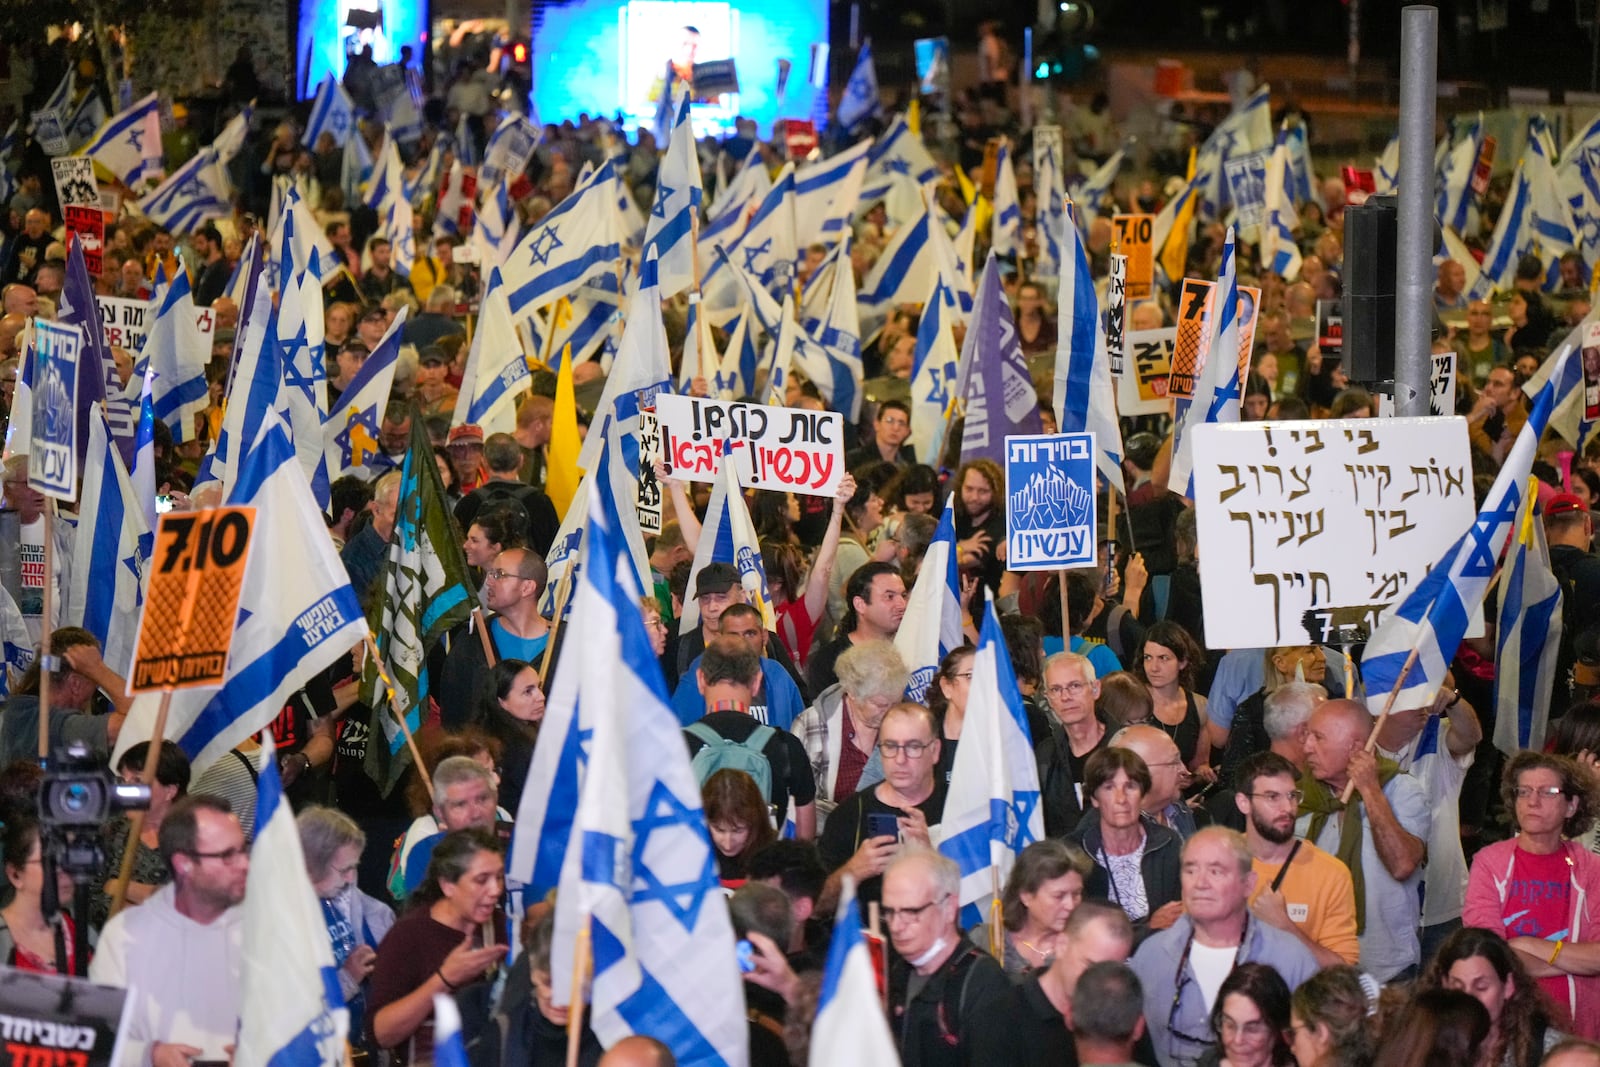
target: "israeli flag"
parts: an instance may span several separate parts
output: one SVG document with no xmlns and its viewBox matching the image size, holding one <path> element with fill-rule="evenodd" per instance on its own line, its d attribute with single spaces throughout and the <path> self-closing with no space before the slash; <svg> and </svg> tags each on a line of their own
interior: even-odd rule
<svg viewBox="0 0 1600 1067">
<path fill-rule="evenodd" d="M 833 275 L 825 319 L 813 334 L 816 342 L 822 346 L 831 368 L 832 391 L 829 398 L 833 409 L 847 415 L 851 422 L 860 418 L 864 370 L 862 356 L 862 334 L 854 275 L 850 257 L 850 237 L 847 231 L 836 247 L 838 259 Z"/>
<path fill-rule="evenodd" d="M 183 748 L 197 774 L 242 741 L 268 727 L 292 694 L 366 638 L 367 623 L 331 540 L 322 534 L 326 524 L 296 457 L 285 421 L 271 409 L 265 411 L 255 443 L 243 456 L 224 503 L 258 509 L 225 680 L 220 689 L 182 690 L 172 696 L 166 734 Z M 137 697 L 117 741 L 113 766 L 133 744 L 150 739 L 161 695 L 147 693 Z"/>
<path fill-rule="evenodd" d="M 1234 229 L 1229 227 L 1225 241 L 1219 277 L 1212 291 L 1208 315 L 1212 322 L 1205 364 L 1201 369 L 1192 399 L 1177 401 L 1170 485 L 1185 487 L 1182 495 L 1194 500 L 1192 428 L 1203 424 L 1239 421 L 1241 387 L 1238 363 L 1239 343 L 1237 313 L 1238 301 Z"/>
<path fill-rule="evenodd" d="M 841 1064 L 870 1064 L 876 1067 L 897 1067 L 900 1061 L 891 1030 L 882 1009 L 874 967 L 862 931 L 854 877 L 845 874 L 835 918 L 810 1042 L 809 1067 L 836 1067 Z"/>
<path fill-rule="evenodd" d="M 622 251 L 616 206 L 617 178 L 613 161 L 607 160 L 598 168 L 590 182 L 579 187 L 526 233 L 501 269 L 508 289 L 508 303 L 514 317 L 524 316 L 529 310 L 549 305 L 601 271 L 614 270 Z"/>
<path fill-rule="evenodd" d="M 1288 137 L 1294 193 L 1293 198 L 1299 203 L 1316 202 L 1320 208 L 1326 209 L 1323 194 L 1310 158 L 1307 133 L 1304 123 L 1297 120 L 1288 125 Z"/>
<path fill-rule="evenodd" d="M 128 109 L 117 114 L 108 122 L 79 150 L 78 154 L 90 157 L 121 180 L 127 187 L 134 188 L 161 178 L 163 155 L 160 134 L 159 101 L 157 93 L 151 93 Z"/>
<path fill-rule="evenodd" d="M 386 210 L 382 213 L 380 231 L 390 243 L 393 270 L 408 277 L 414 267 L 416 258 L 414 209 L 405 197 L 395 197 L 390 202 Z"/>
<path fill-rule="evenodd" d="M 865 210 L 875 203 L 886 198 L 895 182 L 907 182 L 919 188 L 938 179 L 939 169 L 919 135 L 912 131 L 904 116 L 898 114 L 869 151 L 869 166 L 863 189 L 858 199 L 858 210 Z"/>
<path fill-rule="evenodd" d="M 793 293 L 799 250 L 796 237 L 793 163 L 787 163 L 763 199 L 738 242 L 729 249 L 727 257 L 719 255 L 703 280 L 704 301 L 712 308 L 730 312 L 737 304 L 739 285 L 728 265 L 730 259 L 757 281 L 777 301 L 781 302 L 785 293 Z"/>
<path fill-rule="evenodd" d="M 1054 145 L 1047 145 L 1040 159 L 1034 182 L 1037 195 L 1037 234 L 1038 254 L 1035 273 L 1042 277 L 1059 277 L 1063 258 L 1060 237 L 1067 215 L 1065 204 L 1064 181 L 1059 161 L 1056 157 Z M 966 260 L 970 265 L 972 256 L 969 251 Z M 969 209 L 968 217 L 975 214 Z"/>
<path fill-rule="evenodd" d="M 695 777 L 637 606 L 642 590 L 626 558 L 620 531 L 611 526 L 597 497 L 590 493 L 587 539 L 590 559 L 577 586 L 572 625 L 587 638 L 571 653 L 580 672 L 578 700 L 593 717 L 579 801 L 562 868 L 551 969 L 553 974 L 572 974 L 575 938 L 582 927 L 591 931 L 593 967 L 591 1024 L 603 1044 L 611 1045 L 629 1034 L 644 1033 L 663 1041 L 685 1067 L 738 1067 L 748 1062 L 748 1031 L 730 921 Z M 570 996 L 570 983 L 557 982 L 556 1001 L 563 1004 Z"/>
<path fill-rule="evenodd" d="M 233 1062 L 236 1067 L 340 1067 L 345 1058 L 349 1017 L 321 904 L 310 881 L 293 812 L 283 792 L 271 733 L 264 739 L 262 767 L 257 783 L 256 818 L 242 919 L 241 1019 Z"/>
<path fill-rule="evenodd" d="M 699 573 L 710 563 L 727 563 L 737 567 L 747 603 L 760 610 L 766 630 L 776 631 L 776 619 L 760 549 L 760 541 L 747 507 L 734 463 L 724 462 L 713 487 L 684 600 L 679 634 L 691 634 L 700 624 L 697 590 Z"/>
<path fill-rule="evenodd" d="M 531 385 L 531 375 L 538 364 L 526 354 L 507 300 L 507 291 L 500 268 L 491 268 L 481 305 L 478 327 L 472 341 L 451 425 L 471 423 L 483 427 L 485 434 L 510 433 L 515 429 L 517 400 Z"/>
<path fill-rule="evenodd" d="M 127 677 L 133 660 L 148 564 L 153 541 L 143 508 L 111 435 L 98 402 L 91 406 L 89 450 L 83 476 L 80 515 L 74 535 L 61 612 L 61 624 L 85 628 L 100 642 L 105 662 L 116 672 Z"/>
<path fill-rule="evenodd" d="M 280 277 L 282 281 L 277 319 L 277 337 L 283 377 L 276 408 L 286 411 L 296 450 L 320 508 L 328 506 L 329 482 L 322 428 L 327 418 L 323 291 L 317 268 L 316 253 L 303 266 L 294 258 L 294 214 L 285 215 L 285 238 Z"/>
<path fill-rule="evenodd" d="M 510 202 L 508 187 L 499 182 L 484 194 L 469 239 L 480 251 L 480 259 L 487 264 L 503 267 L 522 236 L 521 222 Z"/>
<path fill-rule="evenodd" d="M 210 146 L 221 165 L 225 168 L 236 156 L 243 147 L 249 135 L 254 112 L 253 106 L 246 105 L 231 119 L 217 135 Z"/>
<path fill-rule="evenodd" d="M 459 1007 L 452 996 L 440 993 L 434 995 L 434 1067 L 470 1067 L 465 1048 Z"/>
<path fill-rule="evenodd" d="M 671 390 L 672 371 L 653 259 L 643 261 L 638 286 L 630 300 L 623 335 L 596 407 L 594 420 L 577 460 L 580 470 L 595 470 L 610 424 L 617 427 L 621 463 L 636 481 L 640 471 L 639 444 L 640 411 L 654 407 L 656 393 Z"/>
<path fill-rule="evenodd" d="M 1548 362 L 1554 368 L 1535 398 L 1529 418 L 1517 437 L 1473 523 L 1443 555 L 1438 563 L 1411 581 L 1377 626 L 1368 642 L 1362 664 L 1370 707 L 1376 713 L 1399 683 L 1393 710 L 1402 711 L 1430 703 L 1465 634 L 1470 615 L 1482 602 L 1504 548 L 1513 534 L 1539 444 L 1554 411 L 1582 381 L 1581 358 L 1569 343 Z M 1419 658 L 1401 683 L 1400 671 L 1414 649 Z"/>
<path fill-rule="evenodd" d="M 676 295 L 694 285 L 694 229 L 703 194 L 697 150 L 690 115 L 690 95 L 684 86 L 666 153 L 658 170 L 656 196 L 645 230 L 645 247 L 655 249 L 661 294 L 664 298 Z"/>
<path fill-rule="evenodd" d="M 1496 717 L 1493 743 L 1509 756 L 1523 749 L 1543 751 L 1564 624 L 1562 588 L 1552 572 L 1543 523 L 1536 513 L 1538 501 L 1536 487 L 1531 484 L 1516 519 L 1517 535 L 1505 564 L 1496 641 Z"/>
<path fill-rule="evenodd" d="M 129 474 L 134 498 L 142 508 L 148 540 L 140 546 L 144 557 L 148 559 L 153 549 L 153 533 L 157 525 L 156 497 L 158 488 L 156 466 L 154 434 L 155 417 L 153 391 L 154 372 L 147 368 L 139 379 L 143 383 L 139 406 L 139 416 L 136 433 L 134 466 Z"/>
<path fill-rule="evenodd" d="M 1439 221 L 1461 233 L 1468 229 L 1469 212 L 1473 205 L 1472 178 L 1482 146 L 1484 134 L 1482 112 L 1447 154 L 1439 175 L 1436 210 Z"/>
<path fill-rule="evenodd" d="M 730 391 L 736 397 L 753 395 L 760 362 L 760 353 L 755 339 L 760 325 L 754 320 L 754 309 L 747 308 L 734 319 L 728 331 L 728 341 L 722 358 L 722 369 L 718 382 L 718 389 Z"/>
<path fill-rule="evenodd" d="M 868 119 L 876 116 L 880 110 L 879 86 L 871 51 L 870 41 L 865 41 L 859 53 L 857 60 L 838 105 L 836 116 L 841 128 L 847 132 L 851 131 Z"/>
<path fill-rule="evenodd" d="M 451 141 L 451 145 L 456 162 L 464 166 L 475 167 L 481 162 L 481 154 L 467 122 L 467 115 L 463 112 L 459 118 Z"/>
<path fill-rule="evenodd" d="M 863 280 L 858 296 L 860 321 L 864 338 L 875 337 L 895 307 L 903 303 L 921 303 L 939 279 L 939 259 L 931 243 L 932 232 L 936 227 L 930 214 L 924 211 L 915 221 L 898 229 Z"/>
<path fill-rule="evenodd" d="M 720 385 L 722 379 L 720 359 L 711 334 L 709 320 L 700 313 L 698 301 L 692 293 L 687 309 L 686 326 L 678 377 L 678 388 L 680 393 L 688 394 L 696 378 L 702 378 L 715 389 Z"/>
<path fill-rule="evenodd" d="M 985 592 L 986 602 L 961 740 L 955 756 L 941 827 L 940 852 L 958 864 L 961 872 L 962 927 L 970 927 L 999 917 L 990 913 L 997 900 L 996 888 L 1005 884 L 1021 850 L 1044 837 L 1039 780 L 1027 718 L 990 594 Z"/>
<path fill-rule="evenodd" d="M 1400 151 L 1399 135 L 1398 131 L 1392 135 L 1383 152 L 1374 162 L 1375 195 L 1394 195 L 1399 187 Z"/>
<path fill-rule="evenodd" d="M 716 247 L 734 247 L 744 234 L 751 205 L 762 203 L 772 186 L 772 181 L 760 159 L 759 148 L 754 148 L 732 181 L 718 185 L 717 195 L 708 210 L 699 237 L 699 253 L 703 263 L 715 263 Z"/>
<path fill-rule="evenodd" d="M 175 234 L 187 234 L 197 231 L 207 220 L 231 216 L 230 189 L 224 172 L 213 148 L 207 147 L 175 171 L 153 190 L 138 201 L 139 210 L 159 226 Z"/>
<path fill-rule="evenodd" d="M 108 116 L 99 92 L 91 90 L 85 93 L 68 118 L 63 111 L 63 131 L 70 151 L 75 153 L 91 141 L 107 122 Z"/>
<path fill-rule="evenodd" d="M 1287 131 L 1281 131 L 1267 166 L 1264 205 L 1266 221 L 1262 231 L 1261 259 L 1273 273 L 1277 274 L 1287 282 L 1292 282 L 1298 278 L 1303 259 L 1294 235 L 1300 221 L 1295 206 L 1294 178 L 1290 156 Z"/>
<path fill-rule="evenodd" d="M 1091 221 L 1100 214 L 1101 207 L 1110 195 L 1126 154 L 1126 147 L 1120 147 L 1096 171 L 1085 179 L 1072 191 L 1080 232 L 1086 236 Z M 1000 204 L 997 198 L 996 207 L 997 212 Z"/>
<path fill-rule="evenodd" d="M 960 602 L 960 571 L 954 526 L 954 497 L 947 502 L 909 596 L 904 621 L 895 638 L 895 647 L 911 671 L 905 695 L 906 700 L 922 703 L 945 655 L 964 644 L 962 613 Z"/>
<path fill-rule="evenodd" d="M 1512 185 L 1484 259 L 1478 282 L 1468 294 L 1471 300 L 1486 299 L 1497 289 L 1509 289 L 1519 260 L 1523 255 L 1534 254 L 1547 265 L 1544 289 L 1553 290 L 1559 282 L 1558 257 L 1578 246 L 1579 234 L 1567 199 L 1562 195 L 1551 157 L 1545 147 L 1550 135 L 1541 117 L 1531 118 L 1527 145 L 1513 177 Z"/>
<path fill-rule="evenodd" d="M 187 271 L 180 269 L 161 297 L 137 364 L 135 381 L 143 382 L 144 373 L 149 372 L 154 417 L 167 424 L 177 444 L 197 440 L 196 418 L 210 406 L 206 369 L 212 356 L 209 337 L 200 330 Z"/>
<path fill-rule="evenodd" d="M 953 390 L 959 367 L 959 353 L 955 345 L 952 329 L 955 316 L 954 296 L 942 279 L 937 279 L 925 304 L 918 330 L 910 389 L 912 430 L 910 439 L 918 459 L 930 465 L 939 466 L 943 443 L 955 397 Z"/>
<path fill-rule="evenodd" d="M 812 334 L 801 329 L 792 306 L 792 298 L 786 296 L 782 305 L 745 270 L 719 248 L 719 256 L 743 288 L 755 318 L 775 346 L 767 361 L 766 391 L 769 402 L 781 405 L 791 366 L 798 368 L 836 411 L 848 406 L 859 407 L 859 366 L 852 367 L 851 356 L 818 342 Z"/>
<path fill-rule="evenodd" d="M 625 277 L 620 280 L 616 273 L 602 273 L 579 287 L 569 299 L 568 313 L 557 317 L 555 325 L 549 325 L 536 313 L 530 320 L 530 346 L 536 343 L 540 351 L 549 351 L 551 369 L 556 371 L 569 355 L 575 364 L 592 360 L 620 331 L 627 300 L 622 289 L 635 278 L 631 266 L 624 264 L 622 268 Z M 548 344 L 543 340 L 552 337 Z"/>
<path fill-rule="evenodd" d="M 1009 143 L 1002 143 L 999 150 L 994 189 L 993 216 L 991 224 L 991 249 L 994 254 L 1003 257 L 1012 257 L 1018 254 L 1021 216 L 1017 182 Z"/>
<path fill-rule="evenodd" d="M 403 306 L 397 312 L 395 320 L 344 391 L 323 424 L 326 476 L 332 481 L 349 474 L 363 474 L 369 462 L 382 454 L 379 438 L 382 417 L 389 400 L 398 361 L 401 334 L 409 311 Z"/>
<path fill-rule="evenodd" d="M 303 268 L 313 266 L 323 285 L 335 279 L 346 262 L 332 244 L 325 231 L 294 184 L 286 179 L 278 179 L 274 182 L 273 195 L 269 212 L 270 258 L 265 262 L 272 288 L 279 288 L 284 283 L 278 276 L 278 269 L 286 253 L 285 246 L 286 240 L 292 246 L 289 251 L 295 263 Z"/>
<path fill-rule="evenodd" d="M 865 138 L 838 154 L 808 165 L 797 171 L 795 179 L 795 209 L 797 242 L 803 248 L 815 243 L 834 244 L 848 231 L 866 175 L 872 141 Z"/>
<path fill-rule="evenodd" d="M 1060 325 L 1054 375 L 1055 414 L 1060 432 L 1094 432 L 1096 443 L 1096 470 L 1115 492 L 1125 491 L 1121 463 L 1123 451 L 1102 316 L 1081 233 L 1069 219 L 1062 231 L 1063 271 L 1058 292 L 1058 321 Z M 1236 339 L 1231 350 L 1238 351 Z M 1224 263 L 1230 263 L 1225 252 Z"/>
<path fill-rule="evenodd" d="M 302 141 L 309 148 L 315 149 L 323 133 L 329 134 L 337 145 L 343 147 L 351 136 L 357 132 L 356 116 L 353 101 L 338 80 L 330 72 L 318 88 Z"/>
<path fill-rule="evenodd" d="M 0 697 L 9 698 L 12 690 L 13 674 L 18 681 L 33 661 L 35 654 L 35 641 L 14 599 L 8 591 L 0 589 L 0 653 L 4 662 L 0 666 Z"/>
</svg>

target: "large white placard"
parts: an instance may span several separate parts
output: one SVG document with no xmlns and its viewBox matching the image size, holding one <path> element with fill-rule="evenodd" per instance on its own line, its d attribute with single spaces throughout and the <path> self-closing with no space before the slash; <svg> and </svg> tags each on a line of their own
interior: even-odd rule
<svg viewBox="0 0 1600 1067">
<path fill-rule="evenodd" d="M 1476 516 L 1465 419 L 1453 417 L 1202 425 L 1194 430 L 1194 473 L 1207 646 L 1215 648 L 1257 648 L 1360 640 L 1375 627 L 1384 608 L 1426 571 L 1466 531 Z"/>
<path fill-rule="evenodd" d="M 656 397 L 656 414 L 660 424 L 661 455 L 671 477 L 695 481 L 716 481 L 724 453 L 736 455 L 742 487 L 833 497 L 844 474 L 844 420 L 840 413 L 724 401 L 662 393 Z"/>
</svg>

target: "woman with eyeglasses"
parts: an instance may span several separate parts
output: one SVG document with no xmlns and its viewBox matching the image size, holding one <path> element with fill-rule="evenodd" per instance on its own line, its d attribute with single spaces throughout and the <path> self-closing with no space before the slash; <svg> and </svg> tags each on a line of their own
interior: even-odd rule
<svg viewBox="0 0 1600 1067">
<path fill-rule="evenodd" d="M 1296 1061 L 1290 1046 L 1291 992 L 1280 973 L 1269 964 L 1246 962 L 1238 965 L 1226 976 L 1218 992 L 1210 1023 L 1220 1043 L 1200 1061 L 1199 1067 L 1288 1067 Z"/>
<path fill-rule="evenodd" d="M 964 721 L 971 682 L 975 649 L 969 645 L 963 645 L 947 654 L 940 663 L 937 674 L 925 693 L 925 702 L 940 722 L 942 743 L 936 773 L 939 780 L 948 786 Z"/>
<path fill-rule="evenodd" d="M 1371 1001 L 1357 969 L 1350 966 L 1337 966 L 1317 972 L 1296 988 L 1291 1001 L 1291 1047 L 1298 1067 L 1370 1067 L 1374 1051 L 1374 1037 L 1370 1021 Z"/>
<path fill-rule="evenodd" d="M 320 903 L 333 948 L 340 987 L 350 1014 L 350 1036 L 358 1046 L 365 1045 L 364 1020 L 367 982 L 376 960 L 376 949 L 395 923 L 393 909 L 356 888 L 356 878 L 367 836 L 348 816 L 331 808 L 312 806 L 298 814 L 296 821 L 307 872 Z"/>
<path fill-rule="evenodd" d="M 1445 988 L 1464 992 L 1476 998 L 1488 1012 L 1491 1025 L 1480 1062 L 1486 1067 L 1537 1067 L 1547 1052 L 1566 1036 L 1552 1024 L 1552 1005 L 1505 940 L 1493 932 L 1469 927 L 1456 930 L 1442 945 L 1418 984 L 1418 990 Z"/>
<path fill-rule="evenodd" d="M 1511 758 L 1503 773 L 1502 793 L 1506 809 L 1512 812 L 1516 837 L 1481 848 L 1473 858 L 1462 919 L 1465 925 L 1501 932 L 1525 968 L 1557 1006 L 1556 1024 L 1574 1034 L 1592 1040 L 1600 1036 L 1600 940 L 1593 931 L 1600 922 L 1600 858 L 1573 840 L 1589 830 L 1597 811 L 1596 779 L 1587 766 L 1562 756 L 1524 750 Z"/>
<path fill-rule="evenodd" d="M 1211 755 L 1205 695 L 1194 693 L 1198 669 L 1204 664 L 1204 654 L 1192 636 L 1180 625 L 1169 620 L 1160 620 L 1147 629 L 1141 654 L 1135 658 L 1134 670 L 1149 690 L 1153 701 L 1152 725 L 1157 725 L 1176 742 L 1186 765 L 1196 778 L 1209 782 L 1216 780 L 1216 772 L 1209 766 Z"/>
<path fill-rule="evenodd" d="M 1083 899 L 1085 882 L 1095 864 L 1079 846 L 1051 838 L 1028 845 L 1019 855 L 1002 894 L 1002 967 L 1016 982 L 1047 968 L 1065 944 L 1067 923 Z M 989 923 L 981 923 L 968 932 L 969 939 L 986 951 L 990 950 L 992 933 Z"/>
<path fill-rule="evenodd" d="M 1152 931 L 1169 928 L 1182 912 L 1180 871 L 1182 840 L 1173 829 L 1141 818 L 1141 804 L 1153 784 L 1150 770 L 1141 756 L 1129 749 L 1111 747 L 1094 752 L 1084 768 L 1084 794 L 1095 806 L 1066 838 L 1080 845 L 1096 863 L 1084 889 L 1089 897 L 1111 900 L 1121 907 L 1135 927 L 1136 940 L 1141 940 Z"/>
<path fill-rule="evenodd" d="M 379 947 L 371 975 L 369 999 L 371 1038 L 378 1047 L 392 1051 L 400 1064 L 433 1062 L 434 995 L 452 995 L 461 1012 L 463 1034 L 476 1034 L 490 1023 L 492 984 L 506 950 L 500 902 L 504 891 L 504 862 L 498 840 L 488 830 L 466 829 L 448 833 L 432 852 L 425 880 L 419 885 L 405 913 Z"/>
</svg>

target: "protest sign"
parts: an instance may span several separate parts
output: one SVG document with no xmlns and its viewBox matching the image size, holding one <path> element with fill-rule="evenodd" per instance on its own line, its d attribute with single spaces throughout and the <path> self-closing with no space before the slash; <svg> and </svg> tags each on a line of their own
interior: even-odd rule
<svg viewBox="0 0 1600 1067">
<path fill-rule="evenodd" d="M 1211 331 L 1211 298 L 1214 282 L 1185 277 L 1180 298 L 1178 323 L 1173 353 L 1169 395 L 1174 397 L 1191 398 L 1197 381 L 1206 364 Z M 1241 387 L 1250 367 L 1260 290 L 1253 287 L 1239 285 L 1236 311 L 1239 341 L 1238 361 Z"/>
<path fill-rule="evenodd" d="M 129 678 L 129 692 L 219 686 L 224 678 L 256 516 L 256 508 L 230 507 L 189 512 L 170 512 L 159 516 L 149 582 L 140 622 L 134 668 Z"/>
<path fill-rule="evenodd" d="M 1110 257 L 1110 269 L 1107 288 L 1106 345 L 1111 374 L 1121 376 L 1124 372 L 1126 307 L 1126 282 L 1128 266 L 1128 256 L 1113 253 Z"/>
<path fill-rule="evenodd" d="M 541 131 L 520 115 L 505 120 L 495 129 L 479 172 L 480 183 L 486 186 L 520 177 L 525 169 L 538 143 Z M 512 199 L 519 199 L 513 190 Z"/>
<path fill-rule="evenodd" d="M 1053 569 L 1094 565 L 1097 556 L 1094 446 L 1093 432 L 1006 437 L 1007 568 L 1014 571 Z"/>
<path fill-rule="evenodd" d="M 1430 401 L 1430 411 L 1433 416 L 1455 415 L 1456 364 L 1457 356 L 1454 351 L 1432 354 L 1432 367 Z"/>
<path fill-rule="evenodd" d="M 0 970 L 0 1032 L 5 1060 L 14 1067 L 111 1067 L 120 1062 L 127 991 L 66 975 L 35 972 L 6 967 Z"/>
<path fill-rule="evenodd" d="M 806 159 L 817 149 L 819 142 L 816 126 L 814 120 L 788 119 L 784 121 L 783 136 L 788 159 L 798 161 Z"/>
<path fill-rule="evenodd" d="M 1424 574 L 1470 525 L 1476 516 L 1465 419 L 1424 417 L 1376 420 L 1214 424 L 1194 428 L 1194 475 L 1207 646 L 1215 648 L 1255 648 L 1352 641 L 1375 627 L 1383 610 L 1416 578 Z"/>
<path fill-rule="evenodd" d="M 655 413 L 650 411 L 641 411 L 639 428 L 640 474 L 636 499 L 636 508 L 641 531 L 649 536 L 660 533 L 662 521 L 662 488 L 656 476 L 654 465 L 661 458 L 661 431 L 659 421 Z"/>
<path fill-rule="evenodd" d="M 91 206 L 81 205 L 63 205 L 63 215 L 66 228 L 76 234 L 81 245 L 87 270 L 92 276 L 102 275 L 103 267 L 105 215 L 97 203 Z"/>
<path fill-rule="evenodd" d="M 1118 379 L 1117 411 L 1124 416 L 1170 413 L 1171 405 L 1168 395 L 1173 349 L 1176 331 L 1173 327 L 1154 330 L 1133 331 L 1126 334 L 1127 369 Z"/>
<path fill-rule="evenodd" d="M 47 155 L 54 157 L 64 155 L 71 149 L 66 136 L 65 123 L 61 114 L 54 108 L 33 112 L 32 121 L 34 138 Z"/>
<path fill-rule="evenodd" d="M 741 487 L 832 497 L 844 473 L 844 419 L 839 413 L 731 402 L 663 393 L 656 396 L 656 415 L 660 422 L 662 455 L 669 473 L 676 478 L 708 482 L 717 480 L 723 454 L 735 455 Z"/>
<path fill-rule="evenodd" d="M 1034 175 L 1042 174 L 1043 162 L 1047 151 L 1052 152 L 1056 171 L 1061 172 L 1064 166 L 1064 139 L 1062 128 L 1057 125 L 1038 125 L 1033 128 L 1032 153 Z"/>
<path fill-rule="evenodd" d="M 1263 219 L 1266 185 L 1266 171 L 1271 151 L 1259 151 L 1229 159 L 1225 165 L 1225 174 L 1231 199 L 1237 215 L 1237 224 L 1242 235 L 1252 233 Z"/>
<path fill-rule="evenodd" d="M 1120 214 L 1113 217 L 1116 251 L 1127 257 L 1126 278 L 1127 299 L 1130 303 L 1150 298 L 1153 284 L 1154 252 L 1152 244 L 1154 216 L 1146 214 Z"/>
<path fill-rule="evenodd" d="M 153 325 L 158 309 L 152 301 L 96 295 L 96 300 L 107 344 L 136 353 L 142 352 L 150 326 Z M 215 328 L 215 318 L 210 308 L 195 308 L 196 324 L 202 334 L 211 335 Z"/>
<path fill-rule="evenodd" d="M 1584 386 L 1585 419 L 1591 420 L 1600 419 L 1600 323 L 1591 323 L 1585 330 L 1581 352 Z"/>
<path fill-rule="evenodd" d="M 1491 135 L 1486 135 L 1483 139 L 1470 181 L 1470 188 L 1475 199 L 1481 199 L 1487 190 L 1491 178 L 1497 147 L 1497 139 Z"/>
<path fill-rule="evenodd" d="M 60 203 L 64 206 L 70 205 L 99 206 L 99 191 L 93 168 L 93 160 L 87 157 L 75 156 L 51 160 L 53 176 Z"/>
<path fill-rule="evenodd" d="M 83 355 L 83 337 L 79 327 L 35 318 L 33 323 L 34 343 L 32 429 L 28 465 L 28 484 L 40 492 L 61 500 L 75 500 L 78 473 L 77 404 L 78 362 Z"/>
<path fill-rule="evenodd" d="M 691 83 L 696 99 L 705 100 L 713 99 L 721 95 L 739 93 L 740 87 L 735 61 L 731 58 L 693 63 Z"/>
</svg>

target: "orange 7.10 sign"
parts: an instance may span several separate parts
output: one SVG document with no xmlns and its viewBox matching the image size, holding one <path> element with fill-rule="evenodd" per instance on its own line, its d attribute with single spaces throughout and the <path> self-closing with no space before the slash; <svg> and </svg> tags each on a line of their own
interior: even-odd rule
<svg viewBox="0 0 1600 1067">
<path fill-rule="evenodd" d="M 250 507 L 231 507 L 162 515 L 156 534 L 150 581 L 141 618 L 136 656 L 129 684 L 129 692 L 218 686 L 223 682 L 257 511 Z"/>
</svg>

